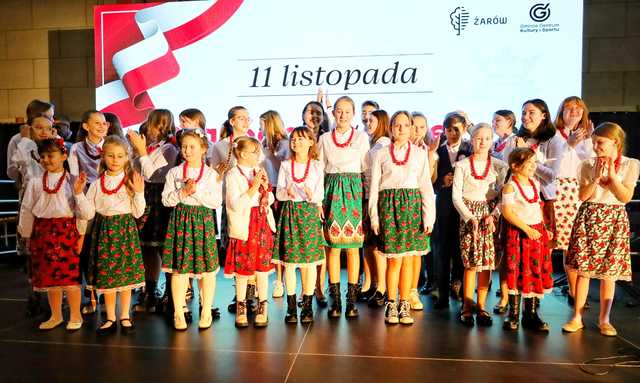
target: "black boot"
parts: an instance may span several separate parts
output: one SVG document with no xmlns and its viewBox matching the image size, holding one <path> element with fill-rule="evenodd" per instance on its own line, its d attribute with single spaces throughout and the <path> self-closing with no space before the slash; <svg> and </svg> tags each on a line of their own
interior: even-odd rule
<svg viewBox="0 0 640 383">
<path fill-rule="evenodd" d="M 285 323 L 297 323 L 298 319 L 297 315 L 296 294 L 292 294 L 294 295 L 287 295 L 287 312 L 285 318 Z"/>
<path fill-rule="evenodd" d="M 341 310 L 342 306 L 340 290 L 340 283 L 329 283 L 329 295 L 331 299 L 331 303 L 330 307 L 328 311 L 328 316 L 331 318 L 339 318 L 341 315 Z"/>
<path fill-rule="evenodd" d="M 520 304 L 521 300 L 521 295 L 511 295 L 511 293 L 508 297 L 509 306 L 508 315 L 503 324 L 503 329 L 507 331 L 517 331 L 519 327 Z"/>
<path fill-rule="evenodd" d="M 309 323 L 313 322 L 313 309 L 312 307 L 313 295 L 303 295 L 303 306 L 301 311 L 300 320 L 301 323 Z"/>
<path fill-rule="evenodd" d="M 257 306 L 256 284 L 248 284 L 247 286 L 246 299 L 247 306 L 247 310 L 249 314 L 255 314 Z"/>
<path fill-rule="evenodd" d="M 231 313 L 236 313 L 237 307 L 237 296 L 234 295 L 234 297 L 232 300 L 232 301 L 228 306 L 228 311 Z"/>
<path fill-rule="evenodd" d="M 523 313 L 522 324 L 523 328 L 534 331 L 548 333 L 549 331 L 549 325 L 540 318 L 537 311 L 537 308 L 539 304 L 539 298 L 532 297 L 534 298 L 524 298 L 524 309 Z"/>
<path fill-rule="evenodd" d="M 360 302 L 368 302 L 375 293 L 377 290 L 377 286 L 373 284 L 372 283 L 370 287 L 367 291 L 362 291 L 362 290 L 357 293 L 357 301 Z"/>
<path fill-rule="evenodd" d="M 358 317 L 358 310 L 355 305 L 357 297 L 358 291 L 358 285 L 349 283 L 347 292 L 346 297 L 347 302 L 345 312 L 345 316 L 348 318 L 354 318 Z"/>
</svg>

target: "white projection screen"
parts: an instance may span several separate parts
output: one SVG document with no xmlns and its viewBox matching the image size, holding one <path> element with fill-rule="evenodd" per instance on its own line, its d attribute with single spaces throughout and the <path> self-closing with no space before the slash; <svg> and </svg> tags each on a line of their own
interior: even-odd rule
<svg viewBox="0 0 640 383">
<path fill-rule="evenodd" d="M 355 100 L 358 115 L 361 101 L 372 99 L 390 113 L 400 109 L 424 112 L 431 126 L 439 125 L 447 111 L 464 109 L 474 122 L 489 122 L 495 109 L 511 109 L 519 116 L 522 102 L 531 98 L 543 98 L 554 113 L 563 97 L 581 94 L 582 32 L 583 0 L 529 1 L 525 0 L 407 1 L 298 1 L 219 0 L 95 6 L 96 109 L 118 113 L 125 127 L 137 127 L 152 108 L 169 108 L 176 116 L 185 108 L 198 108 L 204 112 L 212 142 L 229 108 L 235 105 L 245 105 L 253 119 L 252 130 L 257 133 L 259 115 L 270 109 L 280 112 L 287 127 L 300 126 L 302 107 L 315 98 L 319 88 L 328 93 L 330 101 L 347 94 Z M 353 125 L 363 125 L 356 114 Z"/>
</svg>

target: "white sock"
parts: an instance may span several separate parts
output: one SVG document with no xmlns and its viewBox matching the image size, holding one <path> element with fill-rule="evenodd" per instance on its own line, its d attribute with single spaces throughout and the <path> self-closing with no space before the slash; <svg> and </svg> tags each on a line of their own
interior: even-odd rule
<svg viewBox="0 0 640 383">
<path fill-rule="evenodd" d="M 246 300 L 247 285 L 248 281 L 248 277 L 246 276 L 238 276 L 238 275 L 235 277 L 236 281 L 236 298 L 237 302 L 242 302 Z"/>
<path fill-rule="evenodd" d="M 297 282 L 296 271 L 297 266 L 293 265 L 285 265 L 285 281 L 287 293 L 287 295 L 294 295 L 296 292 L 296 287 Z"/>
<path fill-rule="evenodd" d="M 315 265 L 306 267 L 306 277 L 304 282 L 303 280 L 303 295 L 314 295 L 315 288 L 316 284 L 317 273 L 317 269 Z"/>
<path fill-rule="evenodd" d="M 213 301 L 215 295 L 216 279 L 216 273 L 211 272 L 209 273 L 204 273 L 202 280 L 202 289 L 200 292 L 202 295 L 202 311 L 208 315 L 210 315 Z"/>
<path fill-rule="evenodd" d="M 258 299 L 260 302 L 264 301 L 268 299 L 268 278 L 269 272 L 256 272 L 256 283 Z"/>
</svg>

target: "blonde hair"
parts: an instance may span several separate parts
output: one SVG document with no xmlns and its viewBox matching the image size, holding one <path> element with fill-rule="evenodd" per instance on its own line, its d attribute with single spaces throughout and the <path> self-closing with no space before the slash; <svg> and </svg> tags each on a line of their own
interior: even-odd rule
<svg viewBox="0 0 640 383">
<path fill-rule="evenodd" d="M 265 139 L 266 139 L 267 147 L 271 153 L 276 151 L 279 141 L 286 138 L 286 133 L 284 128 L 284 124 L 278 112 L 270 110 L 261 115 L 260 119 L 264 121 Z"/>
<path fill-rule="evenodd" d="M 127 158 L 123 169 L 125 173 L 125 178 L 132 179 L 133 167 L 132 167 L 129 155 L 129 146 L 126 141 L 122 138 L 116 135 L 111 135 L 106 137 L 102 146 L 102 153 L 100 162 L 99 167 L 99 174 L 101 175 L 108 170 L 107 168 L 104 155 L 107 147 L 112 146 L 118 146 L 122 148 Z M 125 186 L 130 196 L 134 194 L 133 189 L 128 185 L 130 184 L 125 180 Z"/>
<path fill-rule="evenodd" d="M 318 159 L 318 154 L 317 143 L 315 138 L 315 134 L 312 129 L 304 126 L 301 126 L 296 128 L 292 131 L 290 136 L 292 140 L 295 136 L 301 136 L 306 138 L 312 141 L 312 145 L 309 149 L 308 155 L 311 159 L 316 160 Z M 290 139 L 289 143 L 290 155 L 290 159 L 293 160 L 295 159 L 295 153 L 292 148 L 291 141 Z"/>
<path fill-rule="evenodd" d="M 181 149 L 182 141 L 185 137 L 191 137 L 197 140 L 200 144 L 203 149 L 203 160 L 205 159 L 208 147 L 208 141 L 205 133 L 203 129 L 199 128 L 193 129 L 182 129 L 179 138 L 178 143 Z"/>
<path fill-rule="evenodd" d="M 481 122 L 483 123 L 478 123 L 473 126 L 470 131 L 470 136 L 473 138 L 479 130 L 484 129 L 488 129 L 491 133 L 493 138 L 493 131 L 492 126 L 487 123 L 485 123 Z"/>
<path fill-rule="evenodd" d="M 240 158 L 239 156 L 241 152 L 248 151 L 249 147 L 253 147 L 255 152 L 255 150 L 260 150 L 261 146 L 258 140 L 252 137 L 247 136 L 243 136 L 235 139 L 232 146 L 233 153 L 236 158 Z"/>
<path fill-rule="evenodd" d="M 626 134 L 620 125 L 612 122 L 602 122 L 594 129 L 593 135 L 607 138 L 613 140 L 617 141 L 618 154 L 622 155 L 624 151 L 624 147 L 626 136 Z"/>
</svg>

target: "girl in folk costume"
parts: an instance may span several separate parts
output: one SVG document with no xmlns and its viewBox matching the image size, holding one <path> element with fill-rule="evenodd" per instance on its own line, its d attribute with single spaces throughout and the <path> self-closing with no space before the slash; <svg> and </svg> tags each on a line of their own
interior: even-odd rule
<svg viewBox="0 0 640 383">
<path fill-rule="evenodd" d="M 46 139 L 50 139 L 54 137 L 54 131 L 51 120 L 44 116 L 38 116 L 28 121 L 28 124 L 21 128 L 21 136 L 17 143 L 16 147 L 10 160 L 10 167 L 16 171 L 20 180 L 20 186 L 19 195 L 22 196 L 28 183 L 32 179 L 40 179 L 44 171 L 40 161 L 38 150 L 38 144 Z"/>
<path fill-rule="evenodd" d="M 282 161 L 289 157 L 289 142 L 284 128 L 284 124 L 278 112 L 270 110 L 260 115 L 260 128 L 264 138 L 262 142 L 262 147 L 265 154 L 265 167 L 269 179 L 269 183 L 272 189 L 276 187 L 278 180 L 278 175 Z M 273 298 L 278 298 L 284 295 L 282 268 L 281 263 L 276 264 L 276 279 L 274 283 L 273 294 Z M 279 218 L 279 211 L 278 200 L 274 205 L 274 211 L 276 222 Z"/>
<path fill-rule="evenodd" d="M 372 166 L 372 174 L 369 205 L 372 231 L 379 236 L 382 243 L 381 250 L 389 260 L 387 275 L 388 300 L 385 310 L 385 322 L 391 324 L 413 324 L 413 319 L 410 313 L 409 295 L 413 276 L 413 256 L 426 254 L 428 250 L 427 236 L 431 232 L 435 219 L 435 198 L 429 172 L 427 153 L 410 142 L 412 123 L 411 115 L 405 111 L 398 111 L 392 117 L 390 123 L 393 140 L 389 147 L 378 150 L 374 155 Z M 395 303 L 399 285 L 400 304 Z"/>
<path fill-rule="evenodd" d="M 179 124 L 176 128 L 176 140 L 184 129 L 194 129 L 199 128 L 206 132 L 207 132 L 206 123 L 206 119 L 202 111 L 198 109 L 194 108 L 189 108 L 180 112 L 179 117 Z M 206 163 L 210 166 L 210 161 L 213 155 L 214 147 L 214 143 L 208 139 L 208 147 L 206 155 Z"/>
<path fill-rule="evenodd" d="M 359 274 L 359 248 L 363 246 L 364 236 L 362 221 L 363 201 L 362 175 L 369 146 L 367 134 L 352 127 L 351 122 L 355 113 L 355 107 L 352 98 L 344 96 L 337 99 L 333 112 L 336 122 L 336 129 L 321 135 L 319 142 L 319 158 L 325 169 L 325 194 L 324 203 L 326 236 L 330 249 L 328 262 L 330 285 L 331 306 L 328 312 L 329 317 L 335 318 L 341 315 L 342 305 L 340 291 L 340 257 L 341 249 L 346 249 L 347 256 L 348 287 L 345 314 L 347 318 L 357 317 L 358 313 L 355 303 L 357 296 L 357 285 Z"/>
<path fill-rule="evenodd" d="M 317 151 L 314 131 L 305 127 L 298 127 L 291 133 L 290 144 L 291 155 L 290 159 L 283 161 L 279 171 L 276 195 L 277 199 L 282 202 L 274 248 L 273 262 L 284 265 L 287 294 L 287 313 L 284 322 L 297 323 L 296 290 L 296 267 L 306 271 L 301 273 L 303 294 L 300 323 L 308 323 L 313 321 L 312 301 L 316 284 L 317 266 L 324 262 L 325 256 L 324 248 L 326 244 L 323 236 L 322 225 L 322 202 L 324 195 L 324 172 L 321 164 L 317 159 Z"/>
<path fill-rule="evenodd" d="M 597 126 L 592 136 L 593 148 L 597 158 L 583 161 L 580 169 L 579 196 L 582 202 L 573 226 L 566 262 L 566 267 L 577 274 L 574 316 L 563 328 L 564 332 L 574 332 L 583 328 L 582 313 L 587 296 L 591 278 L 600 279 L 600 300 L 599 327 L 601 334 L 607 336 L 615 336 L 617 332 L 610 322 L 610 314 L 615 292 L 615 281 L 620 280 L 631 281 L 632 273 L 630 257 L 630 242 L 629 219 L 624 205 L 632 199 L 640 171 L 640 161 L 622 155 L 625 141 L 625 133 L 619 125 L 609 122 L 604 122 Z"/>
<path fill-rule="evenodd" d="M 234 140 L 233 151 L 238 163 L 226 174 L 226 199 L 230 239 L 225 264 L 225 277 L 235 277 L 236 289 L 236 327 L 248 327 L 246 298 L 248 278 L 255 275 L 259 302 L 254 323 L 256 327 L 265 327 L 268 322 L 267 304 L 268 276 L 273 270 L 272 260 L 273 240 L 272 232 L 275 232 L 275 223 L 271 206 L 275 199 L 270 190 L 269 180 L 266 171 L 258 165 L 262 146 L 257 140 L 249 137 L 239 137 Z"/>
<path fill-rule="evenodd" d="M 593 126 L 588 117 L 589 111 L 583 100 L 576 96 L 572 96 L 565 99 L 560 106 L 555 122 L 557 130 L 556 135 L 560 136 L 564 142 L 562 158 L 559 162 L 556 181 L 557 193 L 557 198 L 554 203 L 555 221 L 556 225 L 555 248 L 561 250 L 565 253 L 569 246 L 569 241 L 574 221 L 580 205 L 578 179 L 581 162 L 594 156 L 591 136 Z M 573 305 L 577 275 L 571 268 L 565 268 L 569 287 L 568 302 Z"/>
<path fill-rule="evenodd" d="M 131 290 L 144 285 L 144 268 L 135 219 L 143 215 L 145 207 L 144 194 L 144 181 L 141 175 L 131 170 L 126 141 L 116 136 L 108 136 L 102 147 L 102 160 L 100 164 L 99 176 L 90 186 L 86 196 L 81 195 L 77 200 L 82 209 L 89 212 L 87 219 L 94 219 L 90 241 L 90 255 L 87 272 L 87 288 L 105 295 L 106 319 L 96 331 L 101 335 L 115 332 L 117 328 L 116 321 L 116 294 L 120 293 L 120 322 L 123 332 L 127 333 L 134 330 L 134 325 L 130 318 L 130 310 Z"/>
<path fill-rule="evenodd" d="M 498 110 L 493 114 L 492 127 L 497 138 L 494 143 L 491 152 L 492 156 L 506 162 L 504 155 L 504 151 L 507 142 L 511 139 L 514 134 L 514 129 L 516 121 L 515 114 L 510 110 Z"/>
<path fill-rule="evenodd" d="M 370 218 L 368 212 L 368 204 L 370 193 L 372 163 L 374 154 L 379 150 L 387 147 L 391 142 L 389 128 L 389 118 L 387 112 L 383 110 L 375 110 L 369 114 L 367 121 L 367 128 L 370 139 L 371 148 L 368 152 L 366 157 L 365 180 L 364 186 L 365 196 L 363 203 L 365 215 L 364 223 L 365 231 L 364 265 L 365 275 L 365 279 L 361 291 L 358 295 L 359 300 L 368 300 L 370 307 L 383 307 L 386 301 L 386 294 L 387 290 L 386 283 L 387 260 L 385 255 L 380 252 L 380 243 L 379 239 L 371 230 Z M 374 271 L 370 270 L 375 267 Z"/>
<path fill-rule="evenodd" d="M 204 129 L 197 128 L 183 131 L 180 137 L 180 147 L 184 162 L 180 165 L 172 168 L 167 174 L 161 200 L 166 207 L 174 207 L 171 213 L 162 255 L 163 271 L 171 274 L 171 290 L 174 314 L 174 329 L 184 331 L 187 327 L 185 316 L 186 296 L 190 277 L 202 280 L 200 292 L 202 302 L 199 323 L 199 328 L 203 329 L 210 328 L 212 321 L 211 307 L 215 293 L 216 276 L 219 269 L 213 210 L 221 206 L 222 196 L 222 188 L 218 173 L 204 163 L 208 143 Z"/>
<path fill-rule="evenodd" d="M 66 292 L 70 308 L 70 319 L 66 326 L 67 330 L 78 330 L 82 324 L 82 318 L 80 312 L 81 288 L 79 251 L 78 246 L 79 232 L 84 226 L 77 227 L 76 220 L 86 218 L 86 212 L 81 211 L 74 194 L 83 194 L 85 180 L 83 174 L 72 184 L 65 166 L 67 153 L 63 139 L 42 139 L 37 148 L 45 172 L 40 178 L 32 178 L 26 186 L 21 205 L 18 230 L 22 237 L 28 239 L 30 250 L 30 271 L 31 281 L 34 290 L 47 292 L 52 317 L 38 326 L 42 330 L 50 330 L 62 324 L 62 293 Z"/>
<path fill-rule="evenodd" d="M 512 174 L 510 181 L 506 183 L 502 190 L 502 212 L 507 223 L 506 234 L 505 265 L 507 269 L 507 282 L 509 293 L 509 316 L 504 320 L 503 329 L 513 331 L 519 328 L 520 305 L 521 297 L 524 297 L 522 324 L 524 328 L 540 332 L 549 332 L 549 326 L 539 316 L 537 312 L 540 300 L 546 293 L 550 292 L 553 286 L 551 258 L 547 231 L 545 227 L 539 192 L 540 184 L 535 176 L 539 164 L 534 150 L 525 147 L 512 150 L 509 155 L 508 161 Z"/>
<path fill-rule="evenodd" d="M 452 195 L 453 203 L 460 216 L 460 248 L 464 269 L 463 292 L 464 301 L 458 320 L 466 326 L 474 326 L 473 307 L 477 306 L 476 317 L 479 326 L 492 326 L 492 319 L 485 306 L 491 275 L 491 270 L 495 269 L 495 259 L 494 234 L 496 228 L 498 212 L 496 201 L 508 170 L 507 164 L 490 156 L 489 152 L 493 143 L 493 133 L 490 125 L 481 123 L 474 126 L 471 135 L 472 155 L 457 162 L 455 166 Z M 477 303 L 472 299 L 476 283 L 476 275 L 478 279 Z"/>
<path fill-rule="evenodd" d="M 165 207 L 162 202 L 162 193 L 167 173 L 176 163 L 178 151 L 175 145 L 171 142 L 175 132 L 173 116 L 169 110 L 163 109 L 157 109 L 150 112 L 147 118 L 144 134 L 139 134 L 132 130 L 128 132 L 129 139 L 137 156 L 137 161 L 145 181 L 145 200 L 146 204 L 145 213 L 138 221 L 140 236 L 145 267 L 145 291 L 138 296 L 139 300 L 134 307 L 138 311 L 146 311 L 154 312 L 157 304 L 156 291 L 157 283 L 161 269 L 161 253 L 166 234 L 171 208 Z M 170 284 L 167 288 L 170 292 Z"/>
</svg>

